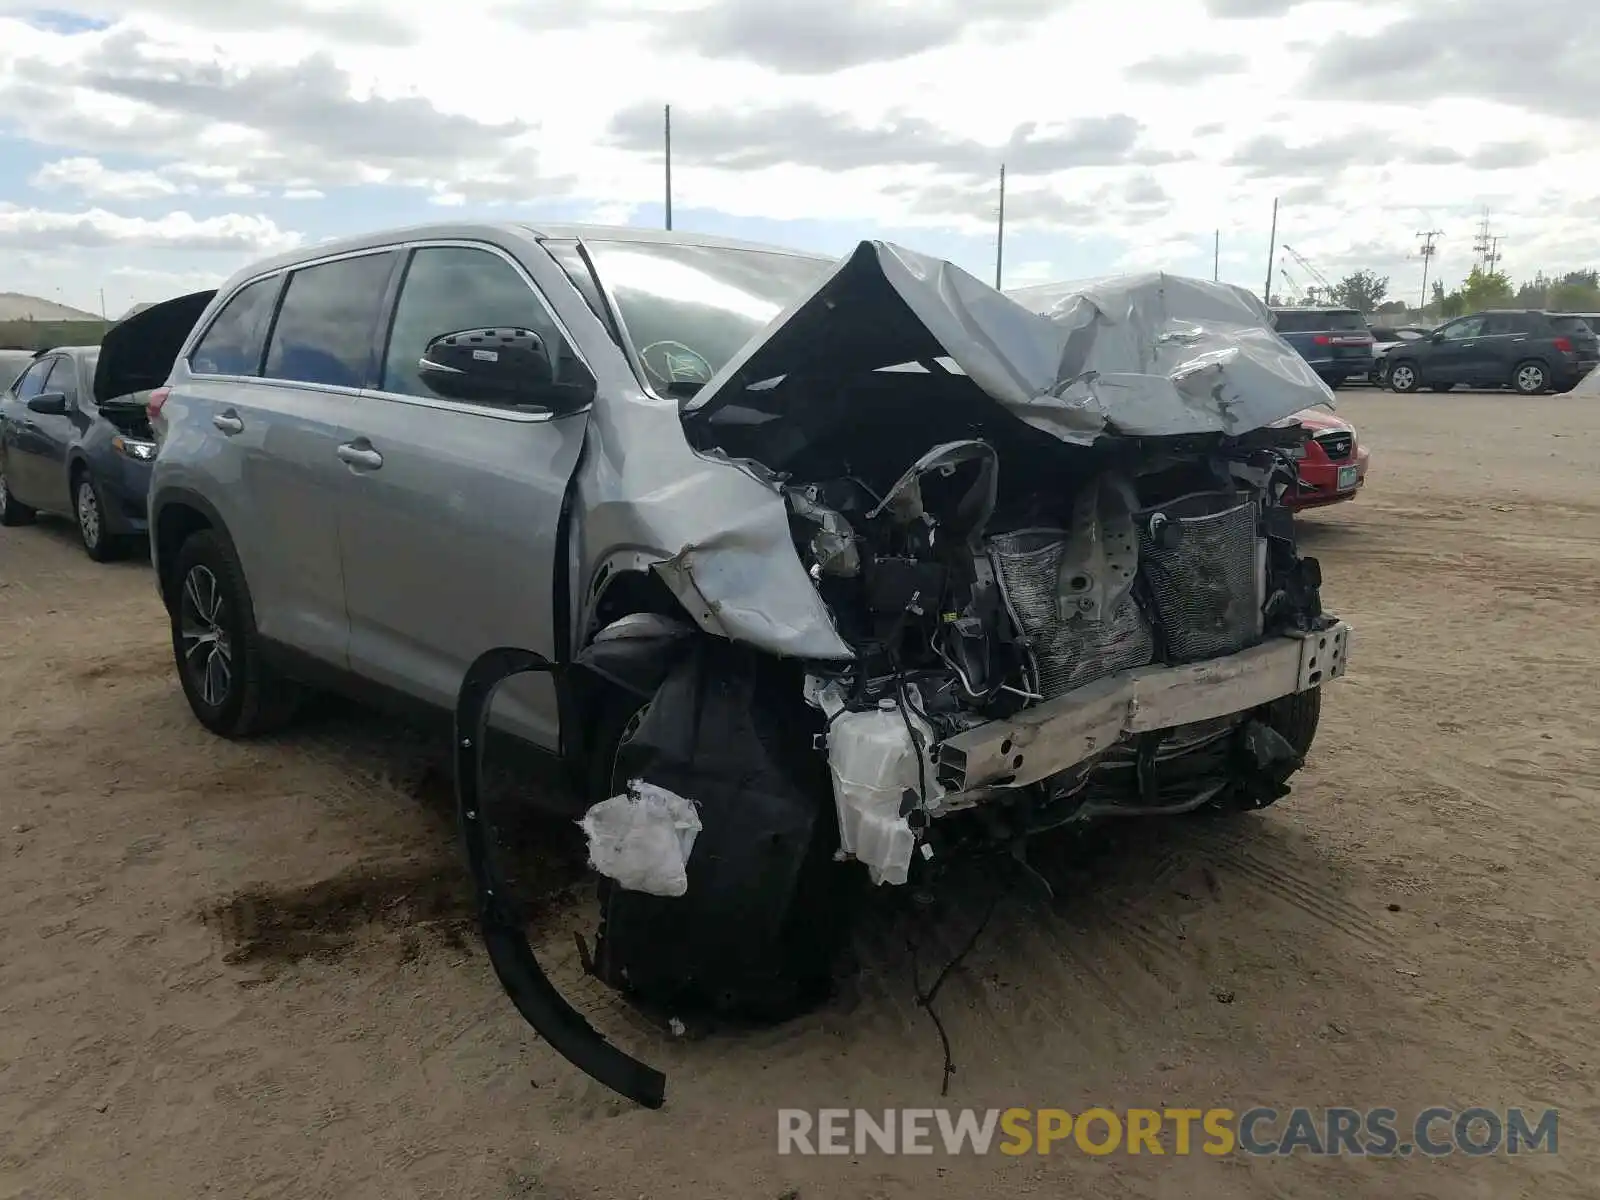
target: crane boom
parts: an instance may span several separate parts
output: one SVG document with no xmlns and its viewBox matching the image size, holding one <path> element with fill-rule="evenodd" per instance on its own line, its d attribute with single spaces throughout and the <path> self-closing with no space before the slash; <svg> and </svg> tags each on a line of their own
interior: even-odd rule
<svg viewBox="0 0 1600 1200">
<path fill-rule="evenodd" d="M 1282 248 L 1320 287 L 1330 298 L 1335 290 L 1333 286 L 1317 269 L 1296 250 L 1285 242 Z"/>
</svg>

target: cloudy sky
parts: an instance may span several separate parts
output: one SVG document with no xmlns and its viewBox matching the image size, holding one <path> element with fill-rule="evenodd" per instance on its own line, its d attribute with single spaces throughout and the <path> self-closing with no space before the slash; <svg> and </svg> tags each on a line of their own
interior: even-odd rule
<svg viewBox="0 0 1600 1200">
<path fill-rule="evenodd" d="M 70 11 L 0 0 L 0 289 L 39 295 L 117 314 L 130 304 L 209 284 L 259 254 L 350 232 L 459 215 L 660 225 L 662 218 L 661 106 L 673 104 L 675 225 L 836 252 L 874 235 L 940 254 L 992 279 L 998 166 L 1008 164 L 1007 285 L 1147 267 L 1210 275 L 1214 230 L 1221 229 L 1222 277 L 1260 289 L 1273 196 L 1281 197 L 1280 236 L 1331 279 L 1360 266 L 1388 274 L 1402 299 L 1419 293 L 1418 230 L 1442 230 L 1435 267 L 1450 282 L 1464 275 L 1485 207 L 1512 277 L 1600 264 L 1600 25 L 1594 0 L 1141 0 L 481 0 L 469 6 L 390 0 L 75 0 Z"/>
</svg>

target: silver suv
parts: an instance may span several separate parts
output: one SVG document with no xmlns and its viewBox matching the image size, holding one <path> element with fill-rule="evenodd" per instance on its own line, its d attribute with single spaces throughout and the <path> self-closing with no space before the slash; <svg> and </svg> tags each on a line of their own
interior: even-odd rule
<svg viewBox="0 0 1600 1200">
<path fill-rule="evenodd" d="M 1032 834 L 1096 817 L 1262 808 L 1285 795 L 1316 734 L 1322 686 L 1344 673 L 1351 630 L 1321 607 L 1319 567 L 1298 553 L 1289 507 L 1306 429 L 1281 421 L 1332 396 L 1242 288 L 1157 274 L 1001 294 L 948 263 L 871 241 L 839 261 L 713 239 L 599 229 L 464 225 L 405 230 L 283 257 L 238 274 L 195 321 L 149 309 L 141 335 L 102 348 L 102 373 L 178 359 L 150 404 L 159 441 L 150 501 L 152 546 L 182 685 L 199 720 L 222 735 L 248 735 L 286 717 L 303 683 L 353 683 L 456 712 L 462 826 L 496 956 L 521 930 L 501 907 L 478 811 L 476 753 L 487 696 L 515 671 L 498 724 L 582 770 L 591 863 L 603 878 L 593 973 L 671 1010 L 698 1001 L 773 1014 L 819 993 L 859 884 L 932 882 L 949 859 L 976 849 L 1016 860 Z M 518 1003 L 566 1054 L 606 1058 L 553 1003 L 529 952 L 498 971 L 525 984 Z"/>
<path fill-rule="evenodd" d="M 199 721 L 224 736 L 254 735 L 290 713 L 299 682 L 366 685 L 450 711 L 466 668 L 486 648 L 514 644 L 558 660 L 592 633 L 598 613 L 661 605 L 648 565 L 682 550 L 668 482 L 702 475 L 700 504 L 736 510 L 767 491 L 746 473 L 710 467 L 691 452 L 677 423 L 676 399 L 704 382 L 773 315 L 825 274 L 832 260 L 720 240 L 619 230 L 466 225 L 403 230 L 286 255 L 249 268 L 224 284 L 183 344 L 166 388 L 150 404 L 161 447 L 151 486 L 151 542 L 185 693 Z M 559 749 L 562 724 L 555 685 L 545 680 L 509 687 L 499 723 L 539 748 Z M 569 519 L 577 492 L 587 496 L 582 524 Z"/>
</svg>

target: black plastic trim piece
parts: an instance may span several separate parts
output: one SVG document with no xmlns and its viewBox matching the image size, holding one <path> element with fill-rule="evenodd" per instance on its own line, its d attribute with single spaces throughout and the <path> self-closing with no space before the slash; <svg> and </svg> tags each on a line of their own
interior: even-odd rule
<svg viewBox="0 0 1600 1200">
<path fill-rule="evenodd" d="M 490 829 L 481 805 L 482 744 L 485 738 L 491 699 L 506 679 L 527 672 L 558 673 L 562 668 L 530 650 L 502 647 L 484 652 L 468 668 L 459 692 L 455 718 L 455 773 L 459 828 L 474 883 L 485 945 L 498 979 L 520 1014 L 559 1054 L 599 1082 L 646 1108 L 659 1109 L 664 1103 L 665 1075 L 612 1045 L 566 1002 L 541 969 L 510 898 L 511 894 L 496 861 Z"/>
</svg>

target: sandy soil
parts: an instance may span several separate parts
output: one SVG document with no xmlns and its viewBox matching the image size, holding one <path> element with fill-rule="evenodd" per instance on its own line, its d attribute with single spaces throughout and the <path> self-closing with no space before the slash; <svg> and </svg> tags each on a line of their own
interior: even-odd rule
<svg viewBox="0 0 1600 1200">
<path fill-rule="evenodd" d="M 776 1108 L 939 1104 L 938 1036 L 914 1003 L 906 937 L 918 937 L 924 969 L 962 941 L 986 899 L 982 880 L 950 908 L 874 914 L 857 944 L 858 974 L 826 1010 L 779 1030 L 671 1040 L 589 990 L 598 1023 L 670 1074 L 668 1108 L 638 1112 L 565 1066 L 511 1011 L 474 939 L 451 825 L 442 747 L 379 719 L 331 707 L 280 739 L 245 745 L 215 741 L 193 722 L 178 691 L 148 568 L 90 565 L 59 522 L 0 535 L 0 1197 L 544 1197 L 1397 1196 L 1595 1196 L 1600 918 L 1600 631 L 1600 403 L 1578 399 L 1349 393 L 1341 405 L 1376 451 L 1370 486 L 1356 502 L 1306 519 L 1305 547 L 1323 560 L 1329 602 L 1358 627 L 1355 668 L 1328 696 L 1312 763 L 1279 807 L 1247 818 L 1130 825 L 1043 858 L 1063 897 L 1053 906 L 1011 894 L 940 998 L 957 1065 L 952 1105 L 1388 1105 L 1559 1105 L 1561 1154 L 1513 1159 L 1254 1161 L 1236 1158 L 801 1159 L 776 1156 Z M 546 950 L 567 987 L 574 977 L 571 831 L 548 828 Z"/>
</svg>

